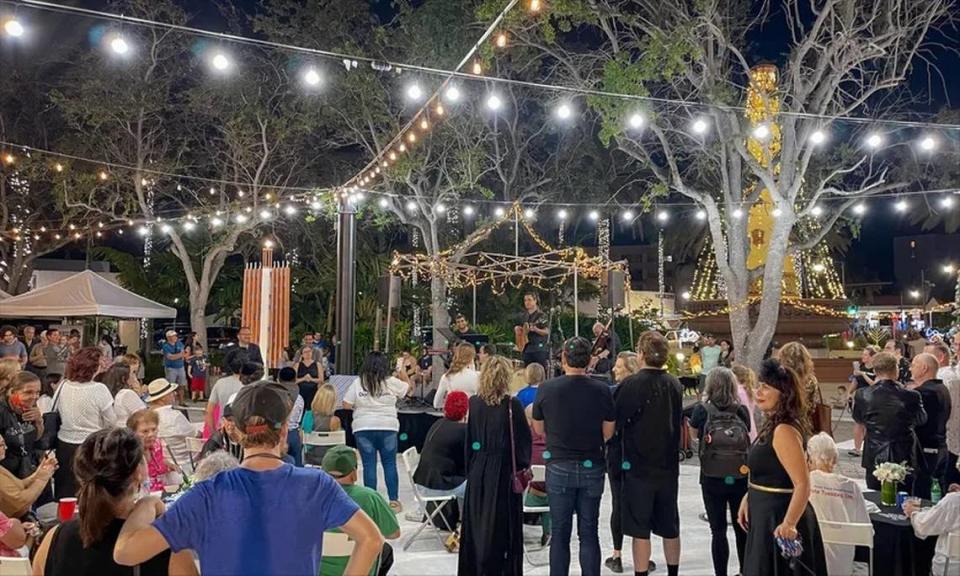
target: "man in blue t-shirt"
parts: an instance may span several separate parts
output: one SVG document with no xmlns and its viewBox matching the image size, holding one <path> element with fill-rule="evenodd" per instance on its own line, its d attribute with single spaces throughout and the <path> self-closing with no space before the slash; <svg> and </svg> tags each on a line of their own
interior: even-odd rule
<svg viewBox="0 0 960 576">
<path fill-rule="evenodd" d="M 291 408 L 287 398 L 276 386 L 261 382 L 243 387 L 231 404 L 235 424 L 242 435 L 244 458 L 240 468 L 220 473 L 195 485 L 165 512 L 159 499 L 151 497 L 140 500 L 125 522 L 114 549 L 114 559 L 120 565 L 135 566 L 168 549 L 175 551 L 190 549 L 196 551 L 203 575 L 260 575 L 269 574 L 316 575 L 319 571 L 324 531 L 338 527 L 354 541 L 355 547 L 345 571 L 349 574 L 367 574 L 382 549 L 383 539 L 376 525 L 328 474 L 320 470 L 294 467 L 281 461 L 287 432 L 287 418 Z"/>
<path fill-rule="evenodd" d="M 166 340 L 161 347 L 165 377 L 168 382 L 178 384 L 181 390 L 188 386 L 185 368 L 185 347 L 183 342 L 179 341 L 177 332 L 171 329 L 166 331 L 165 336 Z"/>
</svg>

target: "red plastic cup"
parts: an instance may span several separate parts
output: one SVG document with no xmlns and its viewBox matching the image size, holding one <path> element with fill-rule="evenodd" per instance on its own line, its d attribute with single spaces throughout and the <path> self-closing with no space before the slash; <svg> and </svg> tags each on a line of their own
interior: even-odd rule
<svg viewBox="0 0 960 576">
<path fill-rule="evenodd" d="M 58 503 L 58 518 L 61 523 L 69 521 L 74 517 L 76 510 L 77 502 L 77 498 L 61 498 Z"/>
</svg>

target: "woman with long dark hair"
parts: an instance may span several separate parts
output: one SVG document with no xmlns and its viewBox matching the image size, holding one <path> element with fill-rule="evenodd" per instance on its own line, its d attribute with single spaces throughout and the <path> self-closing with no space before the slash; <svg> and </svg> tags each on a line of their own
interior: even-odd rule
<svg viewBox="0 0 960 576">
<path fill-rule="evenodd" d="M 143 447 L 136 435 L 126 428 L 111 428 L 90 434 L 77 449 L 73 461 L 73 469 L 78 485 L 78 517 L 61 524 L 46 534 L 34 560 L 34 572 L 49 576 L 90 576 L 134 574 L 135 568 L 117 565 L 113 559 L 114 547 L 125 519 L 133 509 L 145 474 L 143 463 Z M 172 554 L 167 550 L 140 565 L 138 569 L 140 576 L 165 576 L 169 574 L 193 575 L 197 573 L 190 550 Z"/>
<path fill-rule="evenodd" d="M 403 511 L 399 498 L 399 480 L 396 463 L 398 444 L 399 422 L 396 405 L 398 400 L 406 396 L 411 389 L 408 384 L 391 375 L 390 361 L 386 355 L 380 352 L 370 352 L 365 359 L 358 376 L 345 393 L 342 404 L 345 409 L 353 409 L 352 429 L 363 464 L 363 480 L 366 487 L 377 490 L 377 454 L 379 454 L 391 508 L 396 512 Z"/>
<path fill-rule="evenodd" d="M 141 397 L 141 389 L 139 381 L 129 365 L 125 363 L 115 363 L 106 371 L 94 378 L 106 386 L 114 399 L 114 411 L 117 418 L 116 425 L 120 427 L 126 426 L 127 419 L 136 412 L 146 409 L 146 405 Z"/>
<path fill-rule="evenodd" d="M 520 575 L 523 571 L 523 534 L 522 495 L 512 490 L 512 470 L 528 468 L 531 460 L 532 438 L 521 402 L 508 391 L 514 372 L 509 361 L 498 355 L 487 360 L 482 369 L 478 394 L 470 398 L 467 428 L 467 487 L 463 515 L 458 574 L 471 576 Z"/>
<path fill-rule="evenodd" d="M 763 362 L 759 376 L 761 384 L 757 392 L 757 404 L 767 417 L 748 456 L 748 491 L 741 501 L 737 522 L 748 533 L 742 574 L 746 576 L 826 574 L 827 570 L 822 541 L 814 510 L 809 504 L 810 489 L 809 474 L 804 448 L 808 435 L 804 389 L 797 374 L 773 358 Z M 795 559 L 786 559 L 781 553 L 780 543 L 797 543 L 802 546 L 802 553 Z"/>
<path fill-rule="evenodd" d="M 54 477 L 55 498 L 73 497 L 76 492 L 76 484 L 72 469 L 73 454 L 88 436 L 104 428 L 116 426 L 116 416 L 113 406 L 113 396 L 105 385 L 92 379 L 100 369 L 101 353 L 97 347 L 87 347 L 79 350 L 69 358 L 66 368 L 65 378 L 59 386 L 54 399 L 54 410 L 60 414 L 61 423 L 58 433 L 58 442 L 56 454 L 59 467 Z"/>
</svg>

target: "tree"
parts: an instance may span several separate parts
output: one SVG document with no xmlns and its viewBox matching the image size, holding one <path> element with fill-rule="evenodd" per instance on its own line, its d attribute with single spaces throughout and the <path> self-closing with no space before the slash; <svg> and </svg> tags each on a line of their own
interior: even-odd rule
<svg viewBox="0 0 960 576">
<path fill-rule="evenodd" d="M 136 30 L 136 51 L 122 67 L 105 66 L 100 55 L 87 56 L 54 99 L 77 135 L 71 145 L 130 168 L 123 171 L 110 183 L 125 205 L 143 215 L 148 223 L 146 234 L 161 233 L 158 245 L 169 249 L 179 260 L 187 285 L 191 327 L 202 339 L 206 333 L 205 313 L 212 289 L 228 257 L 237 250 L 239 242 L 266 221 L 283 216 L 282 193 L 289 186 L 297 186 L 311 160 L 304 150 L 316 149 L 325 132 L 311 133 L 319 119 L 313 98 L 294 89 L 283 54 L 251 51 L 244 54 L 242 74 L 222 79 L 197 78 L 186 64 L 201 65 L 215 47 L 203 46 L 201 58 L 194 58 L 187 40 L 170 31 L 147 28 Z M 132 0 L 127 7 L 138 16 L 183 24 L 186 15 L 170 2 L 144 3 Z M 117 216 L 116 210 L 103 204 L 98 194 L 70 195 L 70 205 Z M 218 180 L 221 184 L 209 187 L 205 183 L 169 181 L 158 175 L 181 171 Z M 178 224 L 162 222 L 170 214 L 179 217 L 194 215 Z"/>
<path fill-rule="evenodd" d="M 776 330 L 785 266 L 789 256 L 818 243 L 862 196 L 906 189 L 911 183 L 890 178 L 890 166 L 911 154 L 892 154 L 893 142 L 882 152 L 870 153 L 860 148 L 868 126 L 843 123 L 843 117 L 862 114 L 888 119 L 896 110 L 884 105 L 884 100 L 902 89 L 916 61 L 926 58 L 933 32 L 949 21 L 953 1 L 921 0 L 906 3 L 851 0 L 828 0 L 811 5 L 797 0 L 785 0 L 780 11 L 772 11 L 768 3 L 711 0 L 693 3 L 669 3 L 641 0 L 629 3 L 601 0 L 555 3 L 550 26 L 528 24 L 522 32 L 531 45 L 540 45 L 579 85 L 638 96 L 654 96 L 693 104 L 646 103 L 596 96 L 589 101 L 602 118 L 601 138 L 648 172 L 648 202 L 674 193 L 704 209 L 713 253 L 726 288 L 734 345 L 743 361 L 758 366 Z M 739 108 L 744 102 L 753 66 L 748 50 L 752 33 L 778 19 L 787 28 L 789 49 L 779 67 L 777 92 L 780 110 L 770 112 L 780 150 L 774 156 L 764 141 L 753 137 L 754 124 Z M 746 218 L 737 217 L 764 199 L 779 213 L 772 226 L 764 265 L 748 267 L 750 248 Z M 562 32 L 578 25 L 603 35 L 605 47 L 582 54 L 564 47 Z M 810 137 L 816 132 L 831 133 L 853 144 L 825 149 Z M 642 131 L 628 129 L 627 118 L 641 111 L 646 121 Z M 698 116 L 710 129 L 706 136 L 691 131 L 690 123 Z M 822 218 L 815 217 L 828 200 L 834 200 Z M 757 303 L 750 306 L 751 292 L 759 287 Z"/>
</svg>

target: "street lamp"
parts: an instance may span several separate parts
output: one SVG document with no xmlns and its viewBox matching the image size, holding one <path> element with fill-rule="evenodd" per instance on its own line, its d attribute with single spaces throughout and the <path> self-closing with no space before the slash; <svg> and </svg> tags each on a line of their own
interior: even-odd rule
<svg viewBox="0 0 960 576">
<path fill-rule="evenodd" d="M 916 300 L 920 297 L 920 291 L 915 289 L 911 289 L 909 292 L 910 297 Z"/>
</svg>

